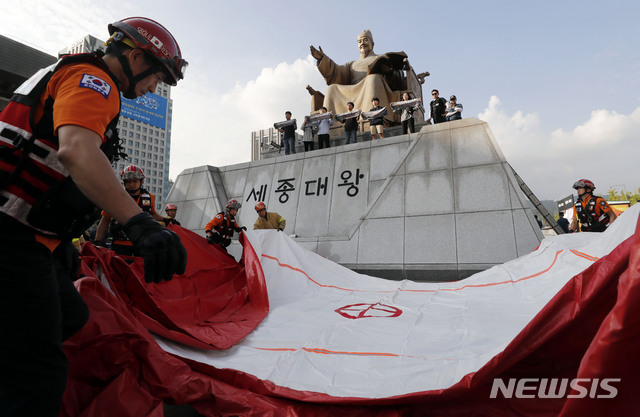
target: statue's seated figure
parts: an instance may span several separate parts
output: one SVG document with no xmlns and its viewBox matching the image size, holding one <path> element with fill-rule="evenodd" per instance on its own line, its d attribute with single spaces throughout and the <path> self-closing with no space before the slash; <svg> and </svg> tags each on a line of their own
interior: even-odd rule
<svg viewBox="0 0 640 417">
<path fill-rule="evenodd" d="M 401 100 L 402 93 L 409 92 L 413 97 L 422 98 L 421 87 L 424 77 L 420 81 L 409 65 L 407 55 L 403 52 L 388 53 L 380 55 L 375 54 L 373 50 L 374 42 L 370 30 L 364 30 L 357 39 L 360 58 L 342 65 L 338 65 L 326 55 L 321 48 L 310 47 L 312 56 L 316 59 L 318 69 L 326 81 L 328 87 L 325 96 L 307 85 L 307 89 L 312 96 L 312 112 L 323 106 L 335 114 L 347 112 L 347 102 L 353 102 L 356 108 L 367 111 L 372 107 L 371 101 L 373 97 L 379 97 L 380 105 L 389 108 L 389 103 Z M 385 119 L 391 124 L 399 123 L 399 115 L 389 110 Z"/>
</svg>

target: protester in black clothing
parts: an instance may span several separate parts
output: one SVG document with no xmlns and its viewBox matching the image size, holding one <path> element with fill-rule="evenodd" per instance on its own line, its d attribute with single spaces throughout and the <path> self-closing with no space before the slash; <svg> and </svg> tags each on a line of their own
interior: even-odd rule
<svg viewBox="0 0 640 417">
<path fill-rule="evenodd" d="M 559 212 L 559 217 L 557 221 L 557 223 L 565 233 L 570 233 L 569 226 L 569 222 L 564 216 L 564 212 Z"/>
<path fill-rule="evenodd" d="M 297 123 L 293 123 L 278 129 L 283 135 L 283 143 L 285 150 L 285 155 L 294 154 L 296 153 L 295 146 L 295 130 L 297 130 Z M 292 114 L 290 111 L 286 111 L 285 116 L 286 120 L 291 120 Z"/>
<path fill-rule="evenodd" d="M 437 89 L 432 90 L 432 95 L 433 99 L 430 104 L 430 115 L 429 120 L 432 120 L 434 124 L 444 122 L 446 121 L 446 109 L 447 103 L 446 99 L 439 97 L 439 93 Z"/>
<path fill-rule="evenodd" d="M 349 118 L 344 121 L 344 128 L 346 137 L 345 144 L 356 143 L 357 141 L 357 135 L 359 115 L 358 117 Z M 347 102 L 347 107 L 349 112 L 353 111 L 355 105 L 351 102 Z"/>
<path fill-rule="evenodd" d="M 540 229 L 544 228 L 543 227 L 543 223 L 538 219 L 537 215 L 534 215 L 534 217 Z"/>
<path fill-rule="evenodd" d="M 379 116 L 370 120 L 370 128 L 372 140 L 376 140 L 379 134 L 379 138 L 384 138 L 383 129 L 383 116 Z M 372 99 L 372 103 L 373 107 L 369 111 L 375 111 L 383 108 L 379 105 L 379 100 L 376 96 Z"/>
</svg>

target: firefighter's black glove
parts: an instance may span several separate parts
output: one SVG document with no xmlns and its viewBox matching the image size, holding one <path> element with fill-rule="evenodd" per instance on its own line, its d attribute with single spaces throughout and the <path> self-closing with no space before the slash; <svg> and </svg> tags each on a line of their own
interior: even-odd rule
<svg viewBox="0 0 640 417">
<path fill-rule="evenodd" d="M 209 244 L 217 244 L 221 242 L 221 236 L 217 233 L 213 233 L 207 234 L 207 240 Z"/>
<path fill-rule="evenodd" d="M 158 283 L 164 280 L 168 281 L 172 279 L 174 273 L 181 274 L 185 272 L 187 260 L 187 254 L 185 249 L 176 233 L 163 227 L 147 213 L 140 213 L 129 220 L 124 226 L 124 231 L 133 244 L 135 253 L 144 259 L 145 281 Z"/>
<path fill-rule="evenodd" d="M 241 231 L 245 231 L 248 229 L 244 226 L 242 226 L 237 229 L 236 230 L 239 234 L 240 232 Z"/>
</svg>

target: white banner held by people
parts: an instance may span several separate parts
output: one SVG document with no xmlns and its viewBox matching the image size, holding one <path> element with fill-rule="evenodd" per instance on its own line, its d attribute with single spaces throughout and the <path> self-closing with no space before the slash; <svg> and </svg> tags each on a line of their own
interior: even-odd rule
<svg viewBox="0 0 640 417">
<path fill-rule="evenodd" d="M 397 110 L 401 110 L 408 107 L 411 107 L 415 109 L 419 109 L 423 111 L 424 113 L 424 110 L 422 106 L 422 101 L 419 97 L 414 99 L 390 103 L 390 105 L 391 109 L 395 111 Z"/>
<path fill-rule="evenodd" d="M 324 113 L 320 113 L 314 114 L 307 116 L 307 122 L 310 123 L 320 122 L 322 120 L 326 119 L 330 119 L 334 116 L 332 112 L 326 112 Z"/>
<path fill-rule="evenodd" d="M 296 119 L 289 119 L 291 120 L 287 120 L 279 122 L 274 123 L 274 128 L 279 129 L 280 129 L 287 126 L 292 125 L 296 123 Z"/>
<path fill-rule="evenodd" d="M 367 119 L 374 119 L 384 117 L 387 113 L 387 109 L 388 108 L 384 107 L 382 109 L 371 111 L 366 112 L 362 112 L 362 116 Z"/>
<path fill-rule="evenodd" d="M 356 109 L 345 113 L 336 114 L 335 118 L 339 121 L 344 123 L 344 121 L 351 118 L 355 118 L 359 116 L 362 113 L 360 109 Z"/>
</svg>

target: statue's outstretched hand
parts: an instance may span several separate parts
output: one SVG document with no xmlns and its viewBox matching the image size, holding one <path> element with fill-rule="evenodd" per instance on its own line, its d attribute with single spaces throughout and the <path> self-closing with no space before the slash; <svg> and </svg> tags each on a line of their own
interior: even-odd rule
<svg viewBox="0 0 640 417">
<path fill-rule="evenodd" d="M 317 60 L 319 61 L 320 60 L 324 57 L 324 53 L 320 45 L 318 48 L 320 49 L 316 49 L 313 45 L 311 46 L 310 47 L 311 55 Z"/>
</svg>

